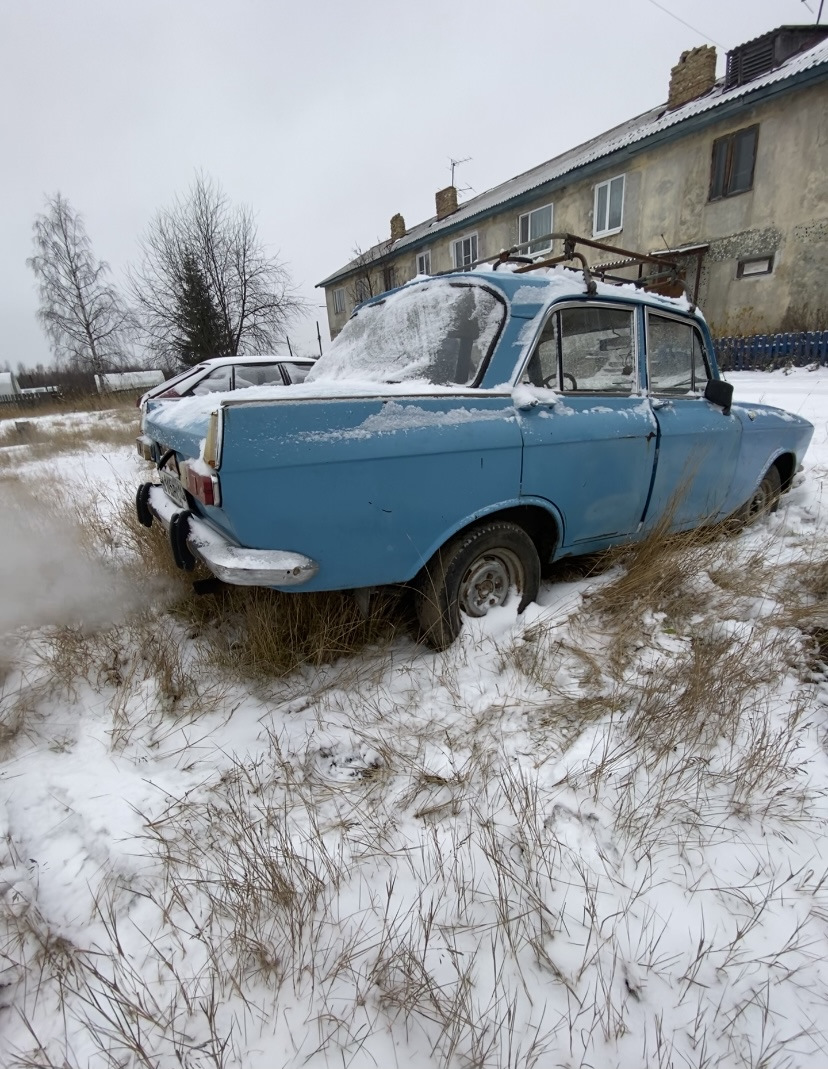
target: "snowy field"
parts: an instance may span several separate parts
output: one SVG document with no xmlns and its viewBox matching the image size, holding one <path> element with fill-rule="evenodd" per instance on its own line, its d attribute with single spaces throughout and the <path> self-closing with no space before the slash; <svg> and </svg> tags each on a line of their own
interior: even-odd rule
<svg viewBox="0 0 828 1069">
<path fill-rule="evenodd" d="M 49 417 L 24 433 L 0 422 L 0 980 L 0 1066 L 9 1067 L 200 1069 L 326 1067 L 430 1069 L 824 1067 L 828 1062 L 828 676 L 828 508 L 828 369 L 733 374 L 737 403 L 779 403 L 817 426 L 805 467 L 776 514 L 737 536 L 643 550 L 634 562 L 563 570 L 521 618 L 509 607 L 476 624 L 446 653 L 429 653 L 404 636 L 321 666 L 305 666 L 281 677 L 233 669 L 232 621 L 220 636 L 230 654 L 218 665 L 214 632 L 183 607 L 181 581 L 141 559 L 129 506 L 141 471 L 128 414 Z"/>
</svg>

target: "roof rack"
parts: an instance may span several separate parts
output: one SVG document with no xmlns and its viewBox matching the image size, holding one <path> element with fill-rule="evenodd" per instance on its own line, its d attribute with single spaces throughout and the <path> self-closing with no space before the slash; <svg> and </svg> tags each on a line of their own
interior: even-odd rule
<svg viewBox="0 0 828 1069">
<path fill-rule="evenodd" d="M 505 250 L 493 259 L 489 257 L 476 262 L 473 266 L 490 262 L 494 271 L 507 262 L 521 264 L 514 273 L 522 273 L 577 261 L 584 276 L 589 294 L 597 293 L 595 278 L 614 284 L 630 284 L 650 292 L 666 286 L 680 286 L 694 309 L 695 304 L 686 288 L 679 264 L 659 253 L 649 254 L 636 252 L 564 232 L 551 232 Z M 534 245 L 548 241 L 562 241 L 563 254 L 539 259 L 520 253 Z M 590 267 L 583 252 L 579 251 L 578 246 L 614 254 L 618 259 Z M 638 277 L 632 278 L 618 275 L 613 272 L 631 267 L 638 267 Z M 647 266 L 653 269 L 645 273 Z"/>
</svg>

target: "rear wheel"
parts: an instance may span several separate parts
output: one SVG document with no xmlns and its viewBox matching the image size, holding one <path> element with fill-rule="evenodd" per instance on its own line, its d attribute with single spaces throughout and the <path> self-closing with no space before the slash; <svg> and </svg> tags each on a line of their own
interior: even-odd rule
<svg viewBox="0 0 828 1069">
<path fill-rule="evenodd" d="M 143 483 L 138 487 L 136 495 L 136 512 L 139 523 L 148 528 L 152 526 L 153 520 L 153 516 L 149 506 L 149 495 L 152 488 L 152 483 Z"/>
<path fill-rule="evenodd" d="M 463 616 L 482 618 L 493 608 L 503 605 L 513 589 L 521 596 L 519 611 L 536 598 L 540 581 L 540 562 L 534 542 L 520 526 L 506 521 L 492 521 L 478 526 L 451 539 L 427 564 L 420 576 L 415 593 L 415 605 L 423 639 L 435 649 L 445 649 L 456 639 L 461 630 Z"/>
<path fill-rule="evenodd" d="M 191 513 L 187 511 L 181 511 L 173 514 L 170 520 L 169 531 L 169 539 L 174 561 L 179 568 L 186 571 L 194 570 L 196 561 L 187 544 L 187 539 L 189 531 L 189 520 Z"/>
</svg>

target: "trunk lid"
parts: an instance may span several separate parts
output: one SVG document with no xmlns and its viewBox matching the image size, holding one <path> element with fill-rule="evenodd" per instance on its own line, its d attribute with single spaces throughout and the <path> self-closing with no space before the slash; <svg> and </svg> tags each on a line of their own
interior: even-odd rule
<svg viewBox="0 0 828 1069">
<path fill-rule="evenodd" d="M 144 418 L 144 434 L 150 437 L 166 450 L 171 449 L 183 458 L 192 459 L 200 457 L 202 452 L 202 444 L 206 438 L 211 413 L 220 407 L 215 398 L 205 398 L 202 403 L 184 402 L 160 403 L 148 411 Z"/>
</svg>

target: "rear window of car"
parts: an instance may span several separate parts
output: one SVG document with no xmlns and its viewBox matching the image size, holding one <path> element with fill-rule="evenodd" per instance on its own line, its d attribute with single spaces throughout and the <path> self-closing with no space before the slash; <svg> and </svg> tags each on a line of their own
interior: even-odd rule
<svg viewBox="0 0 828 1069">
<path fill-rule="evenodd" d="M 405 287 L 382 300 L 360 308 L 345 326 L 332 345 L 319 359 L 307 377 L 307 381 L 334 379 L 384 383 L 422 381 L 435 385 L 470 385 L 477 381 L 506 317 L 505 301 L 485 286 L 472 282 L 435 280 L 429 283 Z"/>
</svg>

